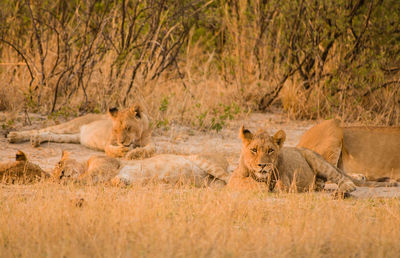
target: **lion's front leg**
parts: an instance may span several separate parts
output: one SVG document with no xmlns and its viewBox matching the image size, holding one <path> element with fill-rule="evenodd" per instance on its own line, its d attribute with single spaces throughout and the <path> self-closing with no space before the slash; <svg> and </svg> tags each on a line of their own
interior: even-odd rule
<svg viewBox="0 0 400 258">
<path fill-rule="evenodd" d="M 253 178 L 249 177 L 244 177 L 237 175 L 232 175 L 227 185 L 228 188 L 234 190 L 269 190 L 267 184 L 265 183 L 261 183 L 254 180 Z"/>
<path fill-rule="evenodd" d="M 151 157 L 154 153 L 155 151 L 155 147 L 154 143 L 151 143 L 143 147 L 138 147 L 134 149 L 127 152 L 125 156 L 125 158 L 130 160 L 135 159 L 139 159 Z"/>
<path fill-rule="evenodd" d="M 311 150 L 303 148 L 299 148 L 304 157 L 318 178 L 322 178 L 337 184 L 338 186 L 338 191 L 344 193 L 349 193 L 356 190 L 356 186 L 353 181 L 351 177 L 346 174 L 341 170 L 335 167 L 326 161 L 323 157 Z"/>
<path fill-rule="evenodd" d="M 118 145 L 113 145 L 109 144 L 107 145 L 106 145 L 104 150 L 107 156 L 112 157 L 126 157 L 124 156 L 128 153 L 129 149 L 130 148 Z"/>
<path fill-rule="evenodd" d="M 38 130 L 33 130 L 29 131 L 15 131 L 8 133 L 7 138 L 8 142 L 13 143 L 18 143 L 28 141 L 30 140 L 31 136 L 37 134 Z"/>
<path fill-rule="evenodd" d="M 31 136 L 30 141 L 32 146 L 35 147 L 39 147 L 41 143 L 46 142 L 68 143 L 74 143 L 79 144 L 80 142 L 80 134 L 59 134 L 48 132 L 39 132 Z"/>
<path fill-rule="evenodd" d="M 282 177 L 277 180 L 275 185 L 273 189 L 274 191 L 279 193 L 286 192 L 286 193 L 290 191 L 293 187 L 295 188 L 296 187 L 294 183 L 294 186 L 293 186 L 293 182 L 291 182 L 288 176 L 284 175 Z M 294 190 L 296 189 L 292 189 Z"/>
</svg>

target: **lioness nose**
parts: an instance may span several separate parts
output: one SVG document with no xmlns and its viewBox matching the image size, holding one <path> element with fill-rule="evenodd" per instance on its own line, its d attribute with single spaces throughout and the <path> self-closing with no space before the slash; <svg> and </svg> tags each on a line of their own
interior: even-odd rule
<svg viewBox="0 0 400 258">
<path fill-rule="evenodd" d="M 266 165 L 265 163 L 260 163 L 257 165 L 263 169 Z"/>
</svg>

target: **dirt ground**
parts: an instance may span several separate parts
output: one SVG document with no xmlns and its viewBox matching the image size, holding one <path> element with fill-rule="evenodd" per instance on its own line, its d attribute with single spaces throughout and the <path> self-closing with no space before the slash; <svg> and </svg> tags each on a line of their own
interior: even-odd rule
<svg viewBox="0 0 400 258">
<path fill-rule="evenodd" d="M 284 115 L 275 113 L 254 113 L 242 119 L 230 121 L 227 127 L 218 132 L 212 131 L 205 132 L 182 126 L 169 126 L 169 129 L 161 128 L 153 130 L 153 139 L 156 144 L 157 149 L 157 153 L 165 153 L 188 154 L 214 152 L 223 153 L 226 157 L 230 165 L 228 170 L 233 171 L 237 165 L 239 157 L 241 145 L 238 135 L 238 130 L 242 124 L 254 131 L 261 127 L 267 128 L 270 133 L 272 134 L 281 129 L 285 131 L 287 135 L 285 146 L 295 146 L 304 132 L 318 122 L 314 121 L 297 121 L 291 120 Z M 102 154 L 101 152 L 89 149 L 77 144 L 43 143 L 39 148 L 33 148 L 29 142 L 18 144 L 10 144 L 5 137 L 7 129 L 0 129 L 0 162 L 14 161 L 16 150 L 23 150 L 31 161 L 38 164 L 46 171 L 51 171 L 60 158 L 62 150 L 70 151 L 73 157 L 80 161 L 88 159 L 91 155 Z M 13 129 L 18 130 L 25 130 L 41 128 L 45 126 L 64 121 L 49 121 L 46 117 L 35 114 L 29 114 L 30 126 L 25 114 L 17 114 L 13 120 Z M 400 197 L 400 187 L 382 188 L 374 188 L 360 187 L 351 195 L 356 198 L 383 198 Z M 0 125 L 6 123 L 9 116 L 7 113 L 0 113 Z M 328 188 L 334 188 L 334 185 L 328 185 Z"/>
</svg>

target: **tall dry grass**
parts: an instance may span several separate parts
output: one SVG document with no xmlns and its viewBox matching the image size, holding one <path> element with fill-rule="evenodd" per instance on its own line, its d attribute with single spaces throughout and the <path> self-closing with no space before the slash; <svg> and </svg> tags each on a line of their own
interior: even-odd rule
<svg viewBox="0 0 400 258">
<path fill-rule="evenodd" d="M 297 194 L 279 195 L 254 192 L 231 192 L 223 190 L 180 188 L 166 189 L 160 186 L 141 187 L 137 186 L 127 189 L 111 188 L 98 186 L 92 187 L 63 186 L 51 184 L 38 184 L 30 186 L 0 186 L 0 253 L 2 257 L 202 257 L 398 257 L 400 252 L 398 241 L 400 237 L 400 204 L 397 199 L 365 200 L 333 200 L 328 195 L 318 194 Z M 79 198 L 84 198 L 82 205 L 76 205 Z"/>
<path fill-rule="evenodd" d="M 348 121 L 360 121 L 375 124 L 398 125 L 400 117 L 399 65 L 396 19 L 398 5 L 397 1 L 348 3 L 327 1 L 303 1 L 292 3 L 281 1 L 238 0 L 228 1 L 172 1 L 166 0 L 146 1 L 142 4 L 138 1 L 48 2 L 34 1 L 21 4 L 17 1 L 3 3 L 5 27 L 0 28 L 0 109 L 16 112 L 25 109 L 49 114 L 53 110 L 53 115 L 79 115 L 86 112 L 104 112 L 109 106 L 124 106 L 140 101 L 147 109 L 157 126 L 167 126 L 176 122 L 204 129 L 221 129 L 231 117 L 257 110 L 267 110 L 273 105 L 280 107 L 292 118 L 311 119 L 336 117 Z M 31 69 L 33 79 L 20 54 L 13 48 L 12 44 L 24 54 Z M 135 34 L 134 41 L 127 45 L 128 30 L 131 25 Z M 42 44 L 45 54 L 40 54 L 37 37 Z M 35 33 L 32 20 L 36 21 L 39 33 Z"/>
<path fill-rule="evenodd" d="M 145 108 L 155 127 L 168 127 L 175 122 L 201 129 L 209 129 L 220 130 L 229 120 L 257 109 L 254 96 L 261 97 L 260 90 L 252 92 L 256 87 L 248 87 L 246 91 L 234 84 L 227 84 L 220 75 L 215 74 L 216 68 L 213 56 L 205 56 L 209 61 L 199 66 L 198 60 L 203 51 L 197 44 L 187 48 L 188 54 L 182 64 L 185 70 L 186 77 L 181 79 L 176 72 L 171 71 L 153 80 L 148 79 L 138 76 L 125 105 L 128 106 L 134 103 L 141 103 Z M 60 94 L 56 111 L 49 118 L 77 116 L 89 112 L 104 112 L 111 106 L 123 106 L 121 102 L 130 79 L 126 76 L 116 79 L 111 82 L 109 77 L 110 69 L 115 61 L 115 53 L 109 53 L 104 56 L 102 61 L 94 65 L 90 81 L 90 85 L 87 89 L 88 102 L 85 110 L 81 109 L 85 99 L 84 93 L 79 89 L 70 97 Z M 8 83 L 7 87 L 0 87 L 0 110 L 19 112 L 26 109 L 31 111 L 44 113 L 51 108 L 53 97 L 52 87 L 42 88 L 42 104 L 38 107 L 30 100 L 32 95 L 27 84 L 29 78 L 25 65 L 17 65 L 18 57 L 13 58 L 2 58 L 9 60 L 9 64 L 3 66 L 3 72 L 0 72 L 0 81 Z M 45 67 L 49 71 L 52 63 L 48 62 Z M 125 87 L 117 87 L 121 84 Z"/>
</svg>

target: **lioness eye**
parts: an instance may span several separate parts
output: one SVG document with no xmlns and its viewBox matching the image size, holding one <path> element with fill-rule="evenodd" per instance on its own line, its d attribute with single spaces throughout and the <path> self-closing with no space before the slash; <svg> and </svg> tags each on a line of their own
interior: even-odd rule
<svg viewBox="0 0 400 258">
<path fill-rule="evenodd" d="M 268 154 L 272 154 L 274 151 L 274 149 L 269 149 L 268 152 Z"/>
<path fill-rule="evenodd" d="M 251 150 L 253 153 L 257 153 L 257 149 L 256 148 L 252 148 Z"/>
</svg>

